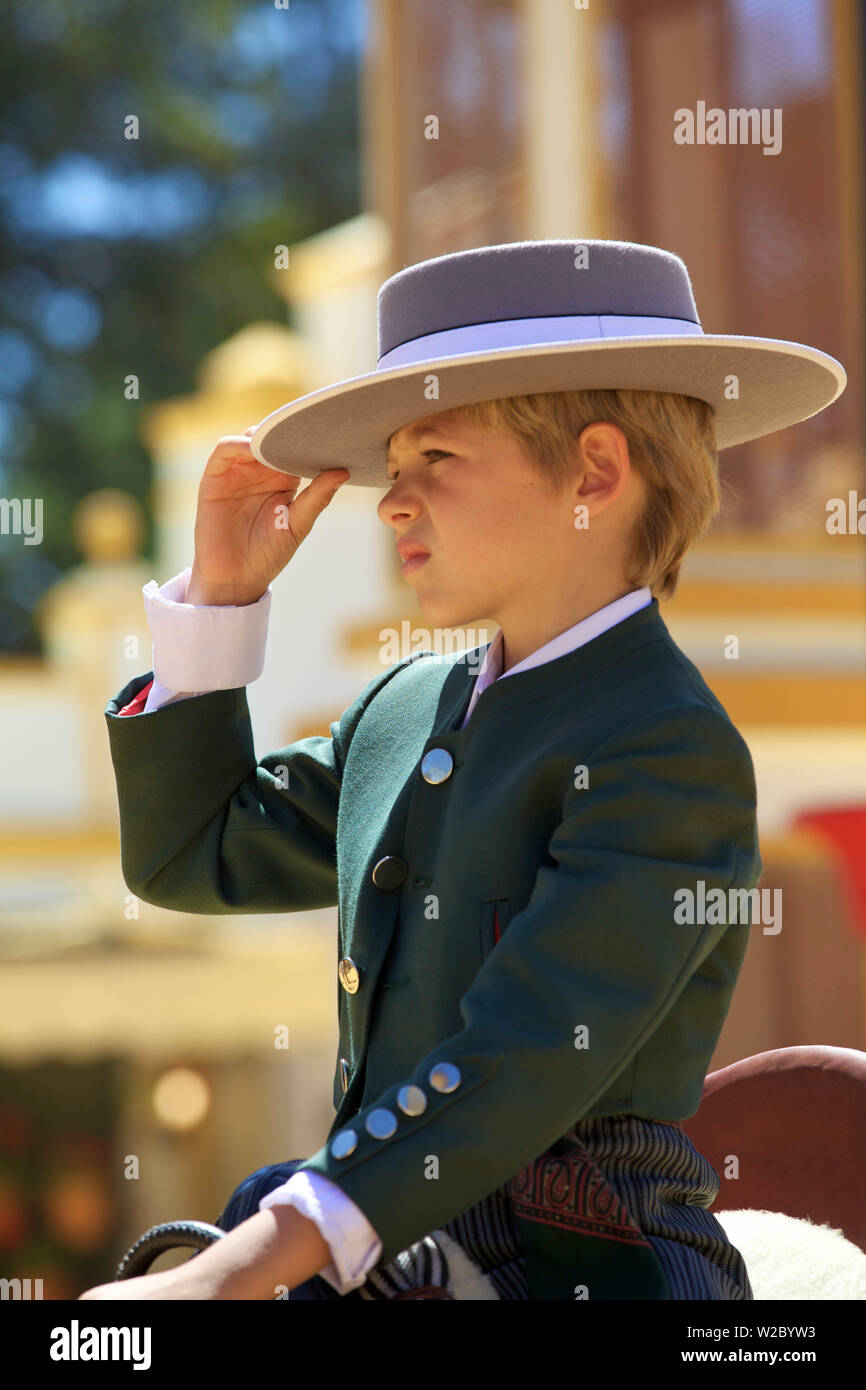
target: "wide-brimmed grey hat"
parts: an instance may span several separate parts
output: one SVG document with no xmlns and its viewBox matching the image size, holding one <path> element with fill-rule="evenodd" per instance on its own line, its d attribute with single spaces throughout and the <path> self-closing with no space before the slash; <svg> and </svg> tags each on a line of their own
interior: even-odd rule
<svg viewBox="0 0 866 1390">
<path fill-rule="evenodd" d="M 308 393 L 268 414 L 251 437 L 252 454 L 264 464 L 306 479 L 338 466 L 350 470 L 349 484 L 388 488 L 386 453 L 390 434 L 417 419 L 481 400 L 534 393 L 596 388 L 624 388 L 677 393 L 702 399 L 714 408 L 718 449 L 751 440 L 811 417 L 835 401 L 846 387 L 846 371 L 830 354 L 800 343 L 746 336 L 703 333 L 687 268 L 681 258 L 658 247 L 619 241 L 558 239 L 509 243 L 451 253 L 409 266 L 385 281 L 378 294 L 378 362 L 375 370 Z"/>
</svg>

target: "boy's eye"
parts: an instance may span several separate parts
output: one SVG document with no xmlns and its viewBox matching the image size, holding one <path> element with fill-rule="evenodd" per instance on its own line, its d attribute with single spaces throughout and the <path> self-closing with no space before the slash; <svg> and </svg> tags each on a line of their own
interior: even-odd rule
<svg viewBox="0 0 866 1390">
<path fill-rule="evenodd" d="M 430 459 L 430 455 L 437 454 L 443 458 L 452 456 L 445 451 L 433 449 L 431 450 L 424 451 L 423 457 L 429 461 Z M 399 475 L 399 470 L 388 477 L 388 481 L 393 484 Z"/>
</svg>

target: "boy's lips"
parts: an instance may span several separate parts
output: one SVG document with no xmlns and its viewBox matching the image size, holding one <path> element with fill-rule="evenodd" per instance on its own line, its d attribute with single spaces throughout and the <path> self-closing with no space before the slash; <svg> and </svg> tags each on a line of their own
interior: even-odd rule
<svg viewBox="0 0 866 1390">
<path fill-rule="evenodd" d="M 396 548 L 402 563 L 402 574 L 406 576 L 418 569 L 430 558 L 430 552 L 419 542 L 411 538 L 405 537 L 397 542 Z"/>
<path fill-rule="evenodd" d="M 418 555 L 429 556 L 429 551 L 419 542 L 406 538 L 397 542 L 396 548 L 399 555 L 403 562 Z"/>
<path fill-rule="evenodd" d="M 402 561 L 402 574 L 407 575 L 424 565 L 430 557 L 429 552 L 420 551 L 409 555 Z"/>
</svg>

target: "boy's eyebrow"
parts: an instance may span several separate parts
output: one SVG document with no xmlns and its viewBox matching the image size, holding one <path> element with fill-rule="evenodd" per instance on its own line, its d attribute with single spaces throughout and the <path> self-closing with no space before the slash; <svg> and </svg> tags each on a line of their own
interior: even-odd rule
<svg viewBox="0 0 866 1390">
<path fill-rule="evenodd" d="M 414 447 L 419 447 L 424 440 L 441 432 L 437 427 L 431 426 L 424 429 L 417 437 L 414 443 Z M 386 466 L 394 462 L 391 455 L 390 446 L 390 439 L 387 447 L 385 460 Z"/>
</svg>

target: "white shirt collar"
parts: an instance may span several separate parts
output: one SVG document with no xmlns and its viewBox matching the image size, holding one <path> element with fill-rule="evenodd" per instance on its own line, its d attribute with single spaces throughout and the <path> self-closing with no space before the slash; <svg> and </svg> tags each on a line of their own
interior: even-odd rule
<svg viewBox="0 0 866 1390">
<path fill-rule="evenodd" d="M 503 674 L 502 633 L 500 629 L 491 642 L 475 682 L 471 699 L 461 728 L 467 723 L 481 693 L 496 680 L 536 667 L 573 651 L 649 604 L 653 600 L 650 587 L 643 587 L 629 592 L 593 613 L 546 643 Z"/>
</svg>

